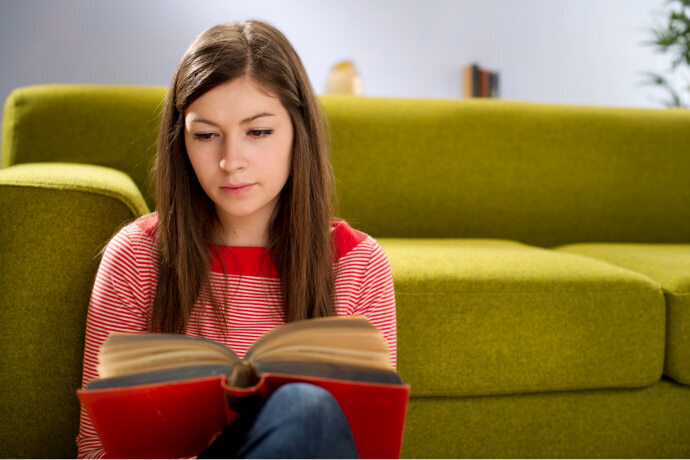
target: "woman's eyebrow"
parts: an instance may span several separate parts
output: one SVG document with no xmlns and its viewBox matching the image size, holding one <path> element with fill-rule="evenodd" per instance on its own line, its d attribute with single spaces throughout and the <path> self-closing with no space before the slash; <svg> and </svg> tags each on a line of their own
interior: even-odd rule
<svg viewBox="0 0 690 460">
<path fill-rule="evenodd" d="M 219 125 L 214 122 L 198 117 L 196 117 L 192 119 L 191 120 L 192 123 L 196 122 L 203 123 L 219 127 Z"/>
<path fill-rule="evenodd" d="M 274 114 L 266 112 L 261 112 L 250 117 L 246 118 L 239 123 L 245 124 L 250 122 L 258 118 L 266 116 L 275 116 Z M 204 123 L 218 127 L 221 127 L 217 123 L 203 118 L 196 117 L 191 120 L 191 122 L 197 122 Z"/>
<path fill-rule="evenodd" d="M 241 121 L 241 124 L 244 124 L 252 121 L 260 117 L 269 116 L 274 116 L 274 114 L 266 112 L 262 112 L 247 118 Z"/>
</svg>

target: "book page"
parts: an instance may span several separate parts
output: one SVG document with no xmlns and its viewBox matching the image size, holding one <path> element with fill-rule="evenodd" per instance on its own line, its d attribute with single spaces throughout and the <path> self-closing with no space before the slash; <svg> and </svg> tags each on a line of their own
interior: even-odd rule
<svg viewBox="0 0 690 460">
<path fill-rule="evenodd" d="M 99 353 L 99 363 L 97 367 L 100 378 L 108 378 L 141 372 L 145 372 L 190 365 L 199 365 L 224 364 L 233 365 L 241 361 L 233 351 L 221 344 L 207 339 L 192 337 L 176 334 L 159 334 L 113 333 L 106 340 Z"/>
<path fill-rule="evenodd" d="M 258 363 L 266 363 L 270 361 L 328 361 L 345 365 L 373 367 L 391 369 L 387 344 L 379 330 L 363 317 L 331 317 L 290 323 L 266 334 L 250 348 L 245 359 Z"/>
</svg>

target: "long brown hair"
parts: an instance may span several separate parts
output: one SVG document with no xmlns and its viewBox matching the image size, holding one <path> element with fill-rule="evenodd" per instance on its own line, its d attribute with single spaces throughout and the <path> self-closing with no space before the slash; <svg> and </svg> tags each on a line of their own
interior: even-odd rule
<svg viewBox="0 0 690 460">
<path fill-rule="evenodd" d="M 321 117 L 316 98 L 301 60 L 285 36 L 271 25 L 254 20 L 244 22 L 214 26 L 201 33 L 185 52 L 175 72 L 166 99 L 160 127 L 154 173 L 158 217 L 157 238 L 160 249 L 160 270 L 150 326 L 151 331 L 181 333 L 186 331 L 192 309 L 202 290 L 210 286 L 210 257 L 208 245 L 217 222 L 214 204 L 203 191 L 188 158 L 184 141 L 184 111 L 199 97 L 216 86 L 245 75 L 278 98 L 289 114 L 294 128 L 290 173 L 269 224 L 269 249 L 280 277 L 284 321 L 335 315 L 335 291 L 332 267 L 335 251 L 330 234 L 330 222 L 336 208 L 335 182 L 327 148 L 325 121 Z M 220 305 L 212 300 L 215 315 L 222 320 Z"/>
</svg>

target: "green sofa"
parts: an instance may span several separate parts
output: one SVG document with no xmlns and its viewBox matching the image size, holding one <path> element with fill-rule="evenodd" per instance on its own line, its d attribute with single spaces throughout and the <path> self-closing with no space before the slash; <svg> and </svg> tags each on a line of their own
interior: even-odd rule
<svg viewBox="0 0 690 460">
<path fill-rule="evenodd" d="M 494 100 L 429 100 L 321 96 L 329 125 L 340 204 L 339 216 L 376 238 L 391 259 L 398 312 L 399 373 L 412 387 L 402 457 L 690 457 L 690 111 L 545 105 Z M 49 85 L 20 88 L 11 93 L 4 107 L 0 180 L 0 303 L 1 408 L 0 457 L 74 457 L 79 411 L 75 390 L 80 384 L 86 309 L 101 248 L 120 225 L 155 208 L 148 179 L 165 87 Z"/>
</svg>

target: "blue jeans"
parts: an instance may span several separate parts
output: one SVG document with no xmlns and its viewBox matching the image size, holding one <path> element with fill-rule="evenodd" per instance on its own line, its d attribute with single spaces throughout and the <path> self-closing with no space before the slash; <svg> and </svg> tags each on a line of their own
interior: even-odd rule
<svg viewBox="0 0 690 460">
<path fill-rule="evenodd" d="M 263 405 L 252 412 L 245 413 L 229 427 L 204 451 L 197 457 L 202 458 L 359 458 L 354 442 L 349 424 L 338 404 L 329 392 L 311 384 L 294 383 L 282 386 L 269 397 Z"/>
</svg>

